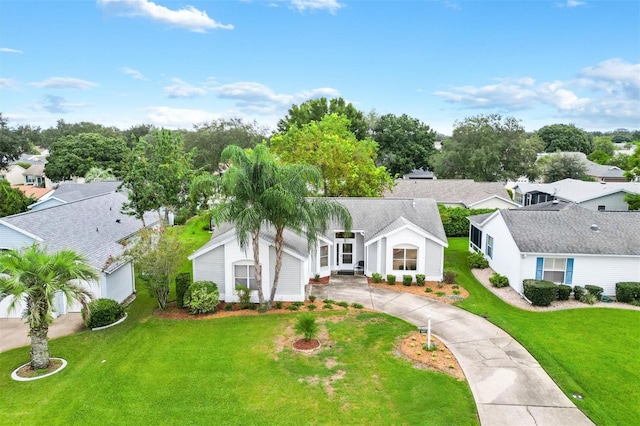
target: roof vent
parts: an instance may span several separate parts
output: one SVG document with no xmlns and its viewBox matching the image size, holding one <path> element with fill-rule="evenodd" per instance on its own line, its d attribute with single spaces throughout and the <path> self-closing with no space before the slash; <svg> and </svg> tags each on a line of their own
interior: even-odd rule
<svg viewBox="0 0 640 426">
<path fill-rule="evenodd" d="M 599 226 L 596 224 L 592 224 L 590 227 L 590 229 L 594 232 L 599 232 Z"/>
<path fill-rule="evenodd" d="M 552 204 L 557 205 L 555 204 L 559 204 L 559 201 L 556 199 L 555 198 L 552 202 Z"/>
</svg>

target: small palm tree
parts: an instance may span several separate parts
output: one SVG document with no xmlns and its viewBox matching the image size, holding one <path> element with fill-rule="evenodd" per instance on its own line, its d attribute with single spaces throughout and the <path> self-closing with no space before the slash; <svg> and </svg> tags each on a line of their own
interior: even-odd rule
<svg viewBox="0 0 640 426">
<path fill-rule="evenodd" d="M 305 341 L 309 341 L 315 338 L 318 332 L 318 325 L 314 316 L 309 314 L 302 314 L 299 318 L 295 326 L 295 330 L 303 335 Z"/>
<path fill-rule="evenodd" d="M 8 307 L 9 312 L 13 310 L 24 300 L 26 304 L 23 316 L 30 329 L 31 346 L 30 357 L 31 366 L 34 370 L 48 368 L 50 361 L 48 343 L 48 329 L 53 320 L 53 305 L 56 292 L 62 292 L 66 297 L 68 307 L 76 300 L 86 309 L 89 302 L 94 296 L 78 282 L 97 279 L 96 270 L 89 265 L 83 257 L 70 250 L 63 250 L 51 255 L 35 244 L 20 251 L 11 250 L 0 253 L 0 301 L 9 296 L 14 296 Z"/>
</svg>

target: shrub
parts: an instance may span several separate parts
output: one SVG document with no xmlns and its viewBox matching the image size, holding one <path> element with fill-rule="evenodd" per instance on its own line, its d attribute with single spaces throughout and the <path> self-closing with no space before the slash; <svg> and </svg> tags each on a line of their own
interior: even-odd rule
<svg viewBox="0 0 640 426">
<path fill-rule="evenodd" d="M 239 300 L 239 305 L 240 309 L 249 309 L 253 306 L 252 305 L 250 301 L 250 297 L 251 289 L 248 287 L 240 286 L 236 286 L 236 290 L 238 294 Z"/>
<path fill-rule="evenodd" d="M 443 274 L 443 282 L 447 284 L 455 284 L 456 281 L 455 281 L 457 274 L 456 272 L 448 270 L 445 270 Z"/>
<path fill-rule="evenodd" d="M 592 285 L 585 285 L 585 290 L 596 297 L 597 301 L 600 301 L 602 298 L 603 288 L 598 286 Z"/>
<path fill-rule="evenodd" d="M 117 301 L 110 299 L 103 298 L 92 301 L 88 304 L 89 311 L 87 316 L 87 313 L 83 308 L 82 312 L 82 316 L 88 328 L 93 328 L 101 327 L 112 324 L 122 318 L 126 314 L 124 309 Z"/>
<path fill-rule="evenodd" d="M 297 306 L 300 307 L 304 305 L 304 302 L 296 301 L 298 302 L 293 302 L 292 304 Z"/>
<path fill-rule="evenodd" d="M 404 286 L 411 286 L 411 285 L 413 281 L 413 277 L 410 275 L 403 275 L 403 279 L 402 282 Z"/>
<path fill-rule="evenodd" d="M 498 288 L 502 288 L 507 286 L 509 285 L 509 281 L 507 277 L 499 274 L 498 273 L 494 273 L 489 279 L 489 280 L 493 285 L 494 286 Z"/>
<path fill-rule="evenodd" d="M 426 277 L 425 274 L 416 274 L 415 279 L 416 277 L 416 282 L 417 286 L 424 286 Z"/>
<path fill-rule="evenodd" d="M 201 314 L 214 312 L 219 304 L 219 292 L 216 284 L 210 281 L 197 281 L 190 285 L 184 296 L 184 306 L 188 308 L 191 314 Z"/>
<path fill-rule="evenodd" d="M 574 290 L 574 298 L 576 301 L 580 301 L 581 297 L 585 294 L 586 290 L 583 287 L 579 286 L 575 286 L 573 290 Z"/>
<path fill-rule="evenodd" d="M 596 303 L 598 299 L 596 295 L 592 293 L 584 293 L 580 298 L 580 302 L 592 305 Z"/>
<path fill-rule="evenodd" d="M 299 310 L 299 306 L 295 304 L 292 304 L 288 306 L 287 309 L 293 311 L 297 311 Z"/>
<path fill-rule="evenodd" d="M 482 253 L 474 252 L 475 253 L 470 253 L 468 256 L 468 261 L 469 267 L 473 269 L 473 268 L 484 269 L 488 267 L 489 267 L 489 263 Z"/>
<path fill-rule="evenodd" d="M 337 305 L 342 307 L 346 309 L 347 308 L 349 307 L 349 303 L 345 301 L 340 301 L 342 302 L 338 302 Z"/>
<path fill-rule="evenodd" d="M 352 307 L 356 309 L 362 309 L 365 307 L 361 304 L 359 303 L 355 303 L 355 302 L 351 304 Z"/>
<path fill-rule="evenodd" d="M 325 309 L 333 309 L 333 305 L 329 304 L 324 304 L 322 308 Z"/>
<path fill-rule="evenodd" d="M 469 216 L 492 212 L 496 209 L 468 209 L 461 207 L 448 207 L 440 205 L 438 207 L 442 222 L 444 227 L 445 233 L 447 237 L 468 237 L 469 233 L 469 220 L 466 218 Z"/>
<path fill-rule="evenodd" d="M 300 333 L 304 335 L 304 340 L 308 341 L 312 339 L 317 335 L 318 331 L 318 326 L 316 322 L 316 318 L 309 314 L 302 314 L 299 318 L 295 326 L 295 330 Z"/>
<path fill-rule="evenodd" d="M 184 272 L 178 274 L 175 279 L 176 293 L 176 303 L 177 307 L 181 309 L 184 308 L 184 296 L 186 292 L 191 284 L 191 274 L 188 272 Z"/>
<path fill-rule="evenodd" d="M 328 304 L 333 305 L 331 304 L 336 304 L 336 302 L 334 300 L 330 299 L 324 299 L 323 302 L 324 304 Z"/>
<path fill-rule="evenodd" d="M 307 308 L 309 311 L 312 311 L 316 309 L 317 308 L 316 305 L 308 305 Z"/>
<path fill-rule="evenodd" d="M 453 290 L 453 294 L 456 295 L 460 295 L 461 293 L 461 291 L 456 289 L 457 290 Z"/>
<path fill-rule="evenodd" d="M 431 287 L 427 287 L 425 290 L 426 293 L 430 293 L 434 291 L 433 290 Z"/>
<path fill-rule="evenodd" d="M 283 302 L 281 301 L 276 301 L 275 304 L 275 308 L 278 309 L 282 309 L 283 305 Z"/>
<path fill-rule="evenodd" d="M 315 282 L 319 282 L 320 280 L 320 276 L 319 274 L 315 274 L 314 279 Z"/>
<path fill-rule="evenodd" d="M 436 292 L 436 294 L 438 297 L 442 297 L 447 293 L 443 292 Z"/>
<path fill-rule="evenodd" d="M 570 286 L 562 284 L 558 285 L 558 292 L 557 296 L 558 300 L 568 300 L 572 290 L 571 286 Z"/>
<path fill-rule="evenodd" d="M 232 311 L 233 309 L 233 305 L 231 304 L 225 304 L 224 309 L 226 311 Z"/>
<path fill-rule="evenodd" d="M 455 289 L 459 289 L 459 285 L 454 285 L 450 288 Z"/>
<path fill-rule="evenodd" d="M 396 283 L 396 276 L 392 274 L 387 274 L 386 278 L 387 284 L 391 285 L 395 285 Z"/>
<path fill-rule="evenodd" d="M 523 281 L 524 290 L 524 294 L 527 299 L 531 301 L 534 306 L 549 306 L 552 301 L 556 300 L 558 288 L 556 284 L 549 281 L 527 279 Z"/>
<path fill-rule="evenodd" d="M 309 295 L 309 299 L 312 303 L 313 302 L 316 300 L 316 296 L 314 295 Z"/>
<path fill-rule="evenodd" d="M 640 301 L 640 282 L 617 282 L 616 285 L 616 300 L 619 302 L 628 303 L 632 303 L 635 301 Z"/>
<path fill-rule="evenodd" d="M 377 283 L 381 283 L 382 281 L 382 276 L 381 274 L 376 272 L 372 274 L 372 282 Z"/>
</svg>

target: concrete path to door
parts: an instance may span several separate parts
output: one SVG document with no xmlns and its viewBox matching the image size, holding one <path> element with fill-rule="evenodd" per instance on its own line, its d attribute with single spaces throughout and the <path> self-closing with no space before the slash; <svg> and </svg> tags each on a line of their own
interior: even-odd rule
<svg viewBox="0 0 640 426">
<path fill-rule="evenodd" d="M 28 335 L 29 328 L 22 319 L 14 318 L 2 318 L 0 321 L 0 352 L 16 348 L 30 345 L 30 339 Z M 80 313 L 69 313 L 60 316 L 54 320 L 53 324 L 49 328 L 48 336 L 50 339 L 69 335 L 86 329 Z"/>
<path fill-rule="evenodd" d="M 483 426 L 520 425 L 524 426 L 563 425 L 594 425 L 558 387 L 528 351 L 504 331 L 482 318 L 459 308 L 424 297 L 367 286 L 365 277 L 340 277 L 332 276 L 329 285 L 313 285 L 311 292 L 320 299 L 328 299 L 360 303 L 367 307 L 405 320 L 417 326 L 426 325 L 430 316 L 433 333 L 447 345 L 457 359 L 466 377 L 475 400 L 480 421 Z"/>
</svg>

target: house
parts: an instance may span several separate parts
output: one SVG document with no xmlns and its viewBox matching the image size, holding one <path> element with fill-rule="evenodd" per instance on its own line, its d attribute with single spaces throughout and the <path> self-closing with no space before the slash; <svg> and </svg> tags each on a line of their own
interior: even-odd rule
<svg viewBox="0 0 640 426">
<path fill-rule="evenodd" d="M 44 188 L 28 185 L 17 185 L 12 187 L 19 190 L 26 196 L 32 198 L 36 200 L 41 200 L 45 199 L 53 192 L 53 188 Z"/>
<path fill-rule="evenodd" d="M 70 249 L 85 256 L 99 275 L 98 282 L 84 283 L 97 298 L 111 298 L 121 303 L 135 292 L 132 262 L 114 260 L 125 251 L 126 241 L 142 229 L 142 222 L 134 217 L 121 213 L 121 207 L 127 200 L 127 194 L 120 192 L 111 192 L 49 208 L 0 218 L 0 250 L 20 249 L 33 244 L 39 244 L 51 252 L 64 249 Z M 7 313 L 7 307 L 11 300 L 4 299 L 0 304 L 0 316 L 20 317 L 21 308 Z M 67 313 L 64 295 L 56 294 L 56 309 L 58 314 Z M 158 213 L 146 213 L 145 218 L 147 224 L 158 223 Z M 80 305 L 75 305 L 68 312 L 76 312 L 80 310 Z"/>
<path fill-rule="evenodd" d="M 504 210 L 470 217 L 469 248 L 484 254 L 491 268 L 498 273 L 507 276 L 511 287 L 522 295 L 524 279 L 542 279 L 573 286 L 596 285 L 603 287 L 605 295 L 615 295 L 615 282 L 628 281 L 640 281 L 640 212 L 627 211 L 623 212 L 594 211 L 573 203 L 556 200 L 551 202 L 541 203 L 518 209 Z"/>
<path fill-rule="evenodd" d="M 585 166 L 587 176 L 592 178 L 600 182 L 626 182 L 628 181 L 624 175 L 624 171 L 618 167 L 598 164 L 588 159 L 586 154 L 579 152 L 558 152 L 556 153 L 542 153 L 538 154 L 538 159 L 550 155 L 561 155 L 575 157 L 579 158 Z"/>
<path fill-rule="evenodd" d="M 289 230 L 285 231 L 285 244 L 280 278 L 275 300 L 290 301 L 303 301 L 306 296 L 306 286 L 314 276 L 326 277 L 339 271 L 352 271 L 361 265 L 365 275 L 370 275 L 375 272 L 385 275 L 394 274 L 400 278 L 405 275 L 425 274 L 427 280 L 441 280 L 443 272 L 443 256 L 447 241 L 435 201 L 430 199 L 350 198 L 334 198 L 350 212 L 352 219 L 352 230 L 348 233 L 339 226 L 333 226 L 325 235 L 320 235 L 314 247 L 309 248 L 306 238 Z M 214 230 L 211 240 L 188 257 L 193 261 L 193 281 L 206 280 L 215 282 L 218 286 L 221 300 L 233 302 L 238 300 L 235 291 L 236 284 L 256 289 L 254 277 L 253 252 L 251 246 L 244 250 L 240 248 L 233 225 L 227 223 Z M 273 281 L 276 256 L 274 242 L 274 230 L 266 227 L 260 235 L 260 260 L 264 292 L 268 295 Z M 253 300 L 257 302 L 257 293 L 253 292 Z"/>
<path fill-rule="evenodd" d="M 496 182 L 477 182 L 468 179 L 410 180 L 398 179 L 395 183 L 394 188 L 385 192 L 384 196 L 390 198 L 432 198 L 439 204 L 451 207 L 460 207 L 472 209 L 489 208 L 513 208 L 519 206 L 511 200 L 503 184 Z"/>
<path fill-rule="evenodd" d="M 432 180 L 437 178 L 436 177 L 435 175 L 432 171 L 428 170 L 424 170 L 423 168 L 418 168 L 420 169 L 414 169 L 410 172 L 404 175 L 403 175 L 402 179 L 409 179 L 407 180 L 416 179 L 428 179 Z"/>
<path fill-rule="evenodd" d="M 67 203 L 94 196 L 116 191 L 122 182 L 119 181 L 95 181 L 97 182 L 83 183 L 64 182 L 59 184 L 55 190 L 48 196 L 41 199 L 36 203 L 33 204 L 28 208 L 34 211 Z"/>
<path fill-rule="evenodd" d="M 555 199 L 579 204 L 586 208 L 594 210 L 601 210 L 624 211 L 628 210 L 628 205 L 624 200 L 624 196 L 629 193 L 640 194 L 640 182 L 588 182 L 568 178 L 552 183 L 519 183 L 513 187 L 514 201 L 520 206 L 526 206 L 551 201 Z"/>
<path fill-rule="evenodd" d="M 45 164 L 33 164 L 28 169 L 23 172 L 24 180 L 24 185 L 29 185 L 46 188 L 50 188 L 52 186 L 52 182 L 46 177 L 44 172 Z"/>
<path fill-rule="evenodd" d="M 21 166 L 17 164 L 10 164 L 5 168 L 0 170 L 0 180 L 7 180 L 11 186 L 24 184 L 24 178 L 23 174 L 26 170 Z"/>
</svg>

